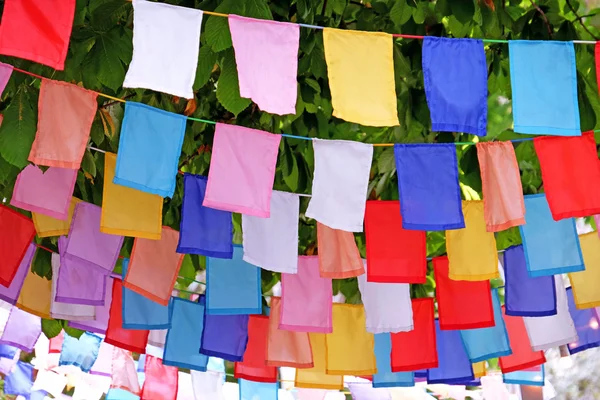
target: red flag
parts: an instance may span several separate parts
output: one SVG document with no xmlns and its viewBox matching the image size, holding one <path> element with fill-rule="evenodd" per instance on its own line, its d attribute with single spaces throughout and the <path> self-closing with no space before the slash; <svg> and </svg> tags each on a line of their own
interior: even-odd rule
<svg viewBox="0 0 600 400">
<path fill-rule="evenodd" d="M 269 317 L 261 315 L 250 315 L 248 326 L 248 341 L 242 362 L 235 362 L 234 373 L 234 377 L 258 382 L 275 383 L 277 380 L 277 367 L 273 366 L 267 366 L 266 360 L 267 352 L 267 345 L 269 326 Z"/>
<path fill-rule="evenodd" d="M 530 342 L 528 334 L 524 322 L 523 317 L 511 316 L 506 315 L 504 305 L 502 311 L 508 334 L 512 354 L 508 356 L 500 357 L 499 364 L 501 369 L 504 374 L 511 372 L 522 370 L 546 363 L 545 355 L 543 351 L 533 351 Z"/>
<path fill-rule="evenodd" d="M 2 256 L 2 262 L 0 268 L 0 284 L 6 287 L 10 286 L 24 256 L 35 235 L 35 230 L 33 222 L 28 218 L 14 210 L 3 205 L 0 205 L 0 253 Z"/>
</svg>

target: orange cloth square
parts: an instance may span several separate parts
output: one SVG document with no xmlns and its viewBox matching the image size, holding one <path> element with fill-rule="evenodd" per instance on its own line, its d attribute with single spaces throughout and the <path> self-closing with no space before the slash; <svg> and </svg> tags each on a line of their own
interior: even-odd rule
<svg viewBox="0 0 600 400">
<path fill-rule="evenodd" d="M 52 281 L 33 273 L 30 269 L 26 277 L 17 302 L 17 307 L 29 313 L 43 318 L 50 319 L 51 317 L 50 313 L 52 290 Z"/>
<path fill-rule="evenodd" d="M 365 273 L 364 265 L 362 260 L 352 232 L 343 231 L 331 228 L 321 223 L 317 222 L 317 235 L 320 276 L 324 278 L 344 279 L 361 275 Z"/>
<path fill-rule="evenodd" d="M 301 388 L 315 388 L 337 390 L 342 390 L 344 385 L 343 379 L 343 375 L 326 375 L 326 334 L 322 333 L 314 333 L 310 332 L 309 336 L 314 364 L 313 368 L 296 369 L 295 381 L 294 386 Z"/>
<path fill-rule="evenodd" d="M 32 212 L 32 218 L 35 228 L 38 237 L 42 238 L 45 237 L 66 235 L 69 233 L 71 222 L 76 205 L 83 200 L 73 197 L 72 197 L 69 209 L 68 220 L 60 220 L 43 214 Z"/>
</svg>

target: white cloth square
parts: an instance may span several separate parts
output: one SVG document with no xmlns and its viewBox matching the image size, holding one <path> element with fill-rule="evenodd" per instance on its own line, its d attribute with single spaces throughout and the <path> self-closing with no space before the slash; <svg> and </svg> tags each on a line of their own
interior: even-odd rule
<svg viewBox="0 0 600 400">
<path fill-rule="evenodd" d="M 384 333 L 389 332 L 393 333 L 410 331 L 414 330 L 412 304 L 410 294 L 410 284 L 400 283 L 384 283 L 368 282 L 366 273 L 358 276 L 358 282 L 366 317 L 366 330 L 371 333 Z M 366 271 L 367 265 L 363 259 Z"/>
<path fill-rule="evenodd" d="M 52 318 L 75 321 L 95 320 L 95 314 L 96 310 L 95 306 L 76 304 L 64 303 L 55 301 L 60 265 L 60 255 L 56 253 L 53 253 L 51 259 L 52 270 L 54 279 L 52 279 L 51 314 Z"/>
<path fill-rule="evenodd" d="M 314 175 L 312 189 L 312 196 L 305 215 L 331 228 L 352 232 L 362 232 L 373 151 L 373 145 L 353 141 L 313 139 L 314 159 Z"/>
<path fill-rule="evenodd" d="M 297 274 L 298 258 L 298 235 L 299 213 L 299 196 L 293 193 L 273 191 L 270 202 L 270 218 L 264 218 L 242 214 L 242 220 L 244 261 L 270 271 Z"/>
<path fill-rule="evenodd" d="M 133 56 L 122 87 L 133 88 L 144 88 L 158 91 L 189 99 L 193 98 L 193 85 L 195 78 L 199 52 L 201 26 L 203 14 L 201 10 L 187 7 L 182 7 L 166 4 L 162 2 L 152 2 L 144 0 L 133 0 L 134 15 L 133 22 Z"/>
<path fill-rule="evenodd" d="M 32 387 L 32 392 L 42 390 L 50 394 L 56 398 L 60 397 L 64 389 L 67 384 L 67 377 L 52 371 L 41 369 L 38 372 L 35 380 Z"/>
<path fill-rule="evenodd" d="M 225 380 L 224 373 L 212 371 L 200 372 L 202 371 L 191 370 L 192 383 L 193 387 L 195 400 L 217 400 L 224 399 L 223 386 Z"/>
<path fill-rule="evenodd" d="M 532 349 L 535 351 L 545 350 L 578 341 L 578 336 L 575 326 L 568 308 L 568 304 L 566 292 L 561 275 L 555 275 L 556 298 L 557 304 L 557 314 L 552 316 L 536 317 L 523 317 L 531 345 Z"/>
</svg>

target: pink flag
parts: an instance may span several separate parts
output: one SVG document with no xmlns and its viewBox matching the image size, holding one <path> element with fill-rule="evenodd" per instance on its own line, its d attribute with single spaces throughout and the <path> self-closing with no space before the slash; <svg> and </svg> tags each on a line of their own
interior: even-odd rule
<svg viewBox="0 0 600 400">
<path fill-rule="evenodd" d="M 37 341 L 41 333 L 41 318 L 21 310 L 13 306 L 8 321 L 0 338 L 0 343 L 7 344 L 18 348 L 26 352 L 32 352 Z"/>
<path fill-rule="evenodd" d="M 9 80 L 14 69 L 12 65 L 3 63 L 0 63 L 0 95 L 1 95 L 5 88 Z M 0 125 L 1 123 L 1 118 L 0 120 Z"/>
<path fill-rule="evenodd" d="M 141 400 L 153 400 L 157 399 L 166 400 L 176 400 L 178 389 L 178 368 L 171 366 L 165 366 L 160 358 L 154 357 L 150 355 L 146 355 L 145 368 L 145 379 L 141 394 Z"/>
<path fill-rule="evenodd" d="M 103 341 L 100 346 L 97 358 L 92 367 L 90 371 L 90 374 L 106 376 L 111 376 L 112 367 L 113 351 L 114 346 Z"/>
<path fill-rule="evenodd" d="M 133 394 L 138 395 L 140 394 L 140 390 L 136 368 L 131 352 L 115 347 L 113 347 L 112 370 L 110 388 L 116 388 L 128 391 Z"/>
</svg>

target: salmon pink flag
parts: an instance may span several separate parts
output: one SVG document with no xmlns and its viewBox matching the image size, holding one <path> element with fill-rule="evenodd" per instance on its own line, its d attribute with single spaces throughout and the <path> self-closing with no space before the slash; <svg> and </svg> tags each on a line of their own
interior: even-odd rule
<svg viewBox="0 0 600 400">
<path fill-rule="evenodd" d="M 178 376 L 178 368 L 171 366 L 165 366 L 160 358 L 146 355 L 145 366 L 144 368 L 145 378 L 140 397 L 143 400 L 152 400 L 156 399 L 167 400 L 177 400 Z"/>
</svg>

